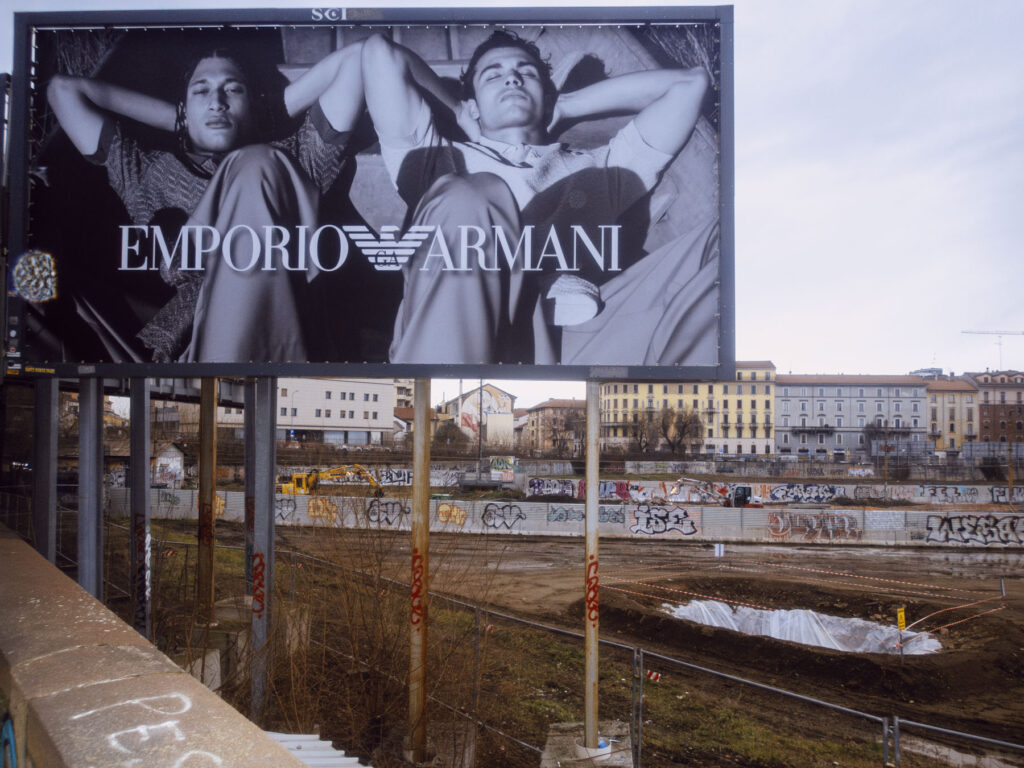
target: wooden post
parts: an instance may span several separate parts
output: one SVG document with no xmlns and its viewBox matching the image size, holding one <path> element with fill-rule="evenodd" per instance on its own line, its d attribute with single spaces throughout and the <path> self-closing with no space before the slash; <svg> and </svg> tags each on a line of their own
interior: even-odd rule
<svg viewBox="0 0 1024 768">
<path fill-rule="evenodd" d="M 586 609 L 584 639 L 585 643 L 584 746 L 590 749 L 598 748 L 598 698 L 599 556 L 598 550 L 599 532 L 599 468 L 600 388 L 599 381 L 587 380 L 586 390 L 585 531 L 585 603 Z"/>
<path fill-rule="evenodd" d="M 412 520 L 412 564 L 410 599 L 409 742 L 409 757 L 413 763 L 425 762 L 427 758 L 426 692 L 429 576 L 430 472 L 430 379 L 417 377 L 414 386 L 413 473 Z"/>
<path fill-rule="evenodd" d="M 214 551 L 216 488 L 216 436 L 217 378 L 205 377 L 201 382 L 200 425 L 198 542 L 197 579 L 196 603 L 199 620 L 207 624 L 213 620 L 214 588 L 214 566 L 215 558 Z"/>
</svg>

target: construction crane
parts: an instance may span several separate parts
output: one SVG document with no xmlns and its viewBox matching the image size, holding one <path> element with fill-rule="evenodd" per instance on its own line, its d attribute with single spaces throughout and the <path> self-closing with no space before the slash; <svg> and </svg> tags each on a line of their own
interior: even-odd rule
<svg viewBox="0 0 1024 768">
<path fill-rule="evenodd" d="M 999 369 L 1002 370 L 1002 337 L 1008 335 L 1024 335 L 1024 331 L 969 330 L 963 330 L 962 333 L 969 334 L 997 335 L 997 345 L 999 349 Z"/>
</svg>

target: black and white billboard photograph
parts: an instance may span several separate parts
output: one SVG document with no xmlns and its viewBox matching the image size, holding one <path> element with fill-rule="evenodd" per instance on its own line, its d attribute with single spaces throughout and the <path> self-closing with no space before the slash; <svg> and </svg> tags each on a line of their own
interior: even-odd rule
<svg viewBox="0 0 1024 768">
<path fill-rule="evenodd" d="M 707 9 L 674 8 L 672 22 L 373 23 L 216 25 L 38 23 L 33 29 L 24 243 L 9 261 L 9 323 L 17 330 L 8 342 L 25 364 L 379 364 L 468 367 L 503 364 L 578 371 L 601 365 L 714 370 L 732 354 L 731 200 L 723 200 L 723 153 L 729 158 L 731 136 L 723 128 L 722 26 Z"/>
</svg>

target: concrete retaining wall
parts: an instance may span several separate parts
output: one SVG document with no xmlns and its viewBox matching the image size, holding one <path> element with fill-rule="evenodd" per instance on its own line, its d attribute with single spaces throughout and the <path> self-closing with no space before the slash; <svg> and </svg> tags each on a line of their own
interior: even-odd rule
<svg viewBox="0 0 1024 768">
<path fill-rule="evenodd" d="M 303 763 L 179 667 L 6 528 L 0 524 L 0 693 L 0 717 L 4 701 L 14 724 L 18 764 L 63 768 L 91 766 L 196 766 L 302 768 Z"/>
<path fill-rule="evenodd" d="M 810 509 L 777 507 L 740 509 L 686 504 L 669 501 L 612 501 L 599 504 L 600 536 L 653 539 L 882 545 L 1000 547 L 1024 547 L 1024 514 L 889 509 L 833 508 Z M 431 500 L 432 530 L 481 534 L 582 536 L 584 531 L 584 504 L 570 503 Z M 362 498 L 278 495 L 275 500 L 277 525 L 317 525 L 408 530 L 410 526 L 410 500 L 406 498 Z M 195 519 L 198 510 L 197 491 L 151 490 L 152 514 L 158 518 Z M 244 495 L 239 492 L 218 493 L 217 514 L 225 520 L 244 521 Z M 111 489 L 109 500 L 114 514 L 128 515 L 128 492 L 124 489 Z"/>
</svg>

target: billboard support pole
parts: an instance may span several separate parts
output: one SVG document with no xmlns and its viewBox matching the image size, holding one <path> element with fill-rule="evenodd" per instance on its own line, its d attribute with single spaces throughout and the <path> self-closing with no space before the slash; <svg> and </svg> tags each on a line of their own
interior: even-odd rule
<svg viewBox="0 0 1024 768">
<path fill-rule="evenodd" d="M 586 386 L 585 538 L 585 600 L 586 610 L 584 638 L 585 642 L 584 740 L 584 746 L 589 749 L 598 749 L 598 666 L 599 584 L 598 574 L 599 474 L 600 383 L 588 378 Z"/>
<path fill-rule="evenodd" d="M 102 404 L 103 400 L 102 379 L 98 377 L 87 377 L 79 380 L 79 426 L 78 551 L 78 584 L 97 599 L 103 601 L 102 571 L 102 551 L 103 547 L 101 497 L 101 488 L 103 457 L 102 444 Z"/>
<path fill-rule="evenodd" d="M 201 380 L 200 421 L 198 550 L 197 565 L 197 608 L 199 620 L 208 625 L 213 619 L 214 587 L 214 545 L 216 489 L 216 424 L 217 378 L 205 377 Z"/>
<path fill-rule="evenodd" d="M 430 379 L 416 377 L 414 387 L 413 474 L 411 532 L 412 536 L 412 566 L 410 596 L 409 736 L 407 758 L 415 764 L 427 761 L 426 682 L 429 574 L 430 474 Z"/>
<path fill-rule="evenodd" d="M 151 445 L 150 440 L 150 380 L 143 377 L 132 377 L 130 381 L 130 514 L 131 518 L 130 533 L 130 590 L 133 608 L 133 627 L 149 640 L 152 633 L 151 608 L 151 589 L 150 474 Z"/>
<path fill-rule="evenodd" d="M 36 549 L 52 564 L 56 564 L 56 502 L 58 431 L 58 379 L 46 377 L 37 379 L 35 383 L 34 420 L 32 522 Z"/>
<path fill-rule="evenodd" d="M 251 594 L 253 582 L 254 529 L 254 518 L 256 487 L 256 472 L 255 468 L 256 446 L 256 379 L 246 378 L 244 386 L 243 429 L 244 437 L 244 517 L 245 577 L 247 589 Z"/>
<path fill-rule="evenodd" d="M 251 570 L 253 575 L 252 598 L 252 627 L 253 649 L 251 673 L 252 691 L 250 717 L 255 722 L 260 724 L 266 701 L 271 662 L 269 641 L 274 565 L 274 485 L 276 465 L 276 430 L 275 415 L 277 399 L 277 380 L 272 377 L 261 377 L 256 380 L 251 393 L 247 386 L 245 410 L 253 412 L 252 440 L 246 431 L 246 446 L 253 446 L 253 550 Z"/>
</svg>

